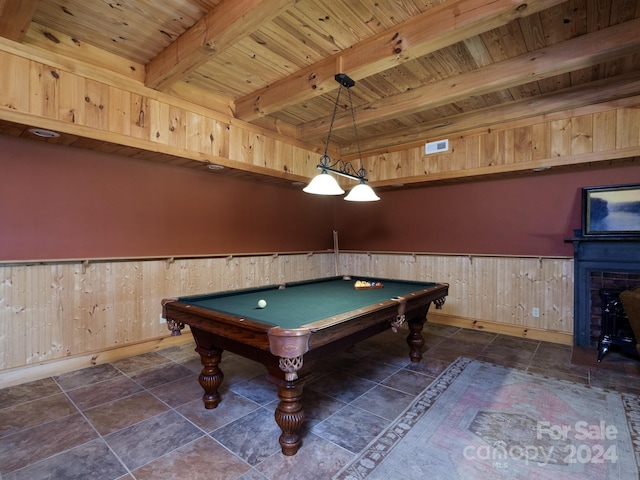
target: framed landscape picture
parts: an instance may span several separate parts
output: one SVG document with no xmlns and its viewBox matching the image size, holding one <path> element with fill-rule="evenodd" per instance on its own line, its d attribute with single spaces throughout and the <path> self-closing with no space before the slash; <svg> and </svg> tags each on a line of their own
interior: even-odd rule
<svg viewBox="0 0 640 480">
<path fill-rule="evenodd" d="M 613 186 L 587 187 L 582 189 L 582 210 L 583 216 L 582 227 L 583 235 L 600 236 L 640 236 L 640 184 L 630 184 Z"/>
</svg>

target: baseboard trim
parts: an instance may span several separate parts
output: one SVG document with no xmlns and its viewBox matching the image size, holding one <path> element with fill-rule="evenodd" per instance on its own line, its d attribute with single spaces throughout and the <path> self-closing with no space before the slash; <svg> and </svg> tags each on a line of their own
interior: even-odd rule
<svg viewBox="0 0 640 480">
<path fill-rule="evenodd" d="M 428 322 L 436 324 L 483 331 L 511 336 L 536 340 L 572 346 L 573 344 L 573 334 L 571 333 L 538 329 L 522 326 L 505 324 L 484 320 L 454 316 L 432 312 L 428 313 Z"/>
<path fill-rule="evenodd" d="M 142 342 L 91 353 L 59 359 L 7 370 L 0 372 L 0 388 L 4 388 L 58 375 L 68 372 L 115 361 L 124 358 L 151 352 L 170 347 L 193 342 L 193 338 L 189 331 L 179 336 L 170 336 L 155 338 Z"/>
</svg>

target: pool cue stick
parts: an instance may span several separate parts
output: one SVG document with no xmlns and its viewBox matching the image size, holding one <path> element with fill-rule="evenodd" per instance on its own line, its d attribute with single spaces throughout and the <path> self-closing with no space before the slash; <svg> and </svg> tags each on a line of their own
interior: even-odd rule
<svg viewBox="0 0 640 480">
<path fill-rule="evenodd" d="M 335 270 L 335 275 L 338 276 L 340 275 L 339 260 L 339 256 L 338 237 L 338 233 L 335 229 L 333 232 L 334 248 Z"/>
</svg>

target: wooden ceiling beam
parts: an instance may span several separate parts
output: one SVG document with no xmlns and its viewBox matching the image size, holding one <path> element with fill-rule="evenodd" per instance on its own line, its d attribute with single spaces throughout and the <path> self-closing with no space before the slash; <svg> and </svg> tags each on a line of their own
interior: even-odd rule
<svg viewBox="0 0 640 480">
<path fill-rule="evenodd" d="M 146 86 L 159 90 L 163 89 L 177 81 L 238 41 L 255 31 L 258 27 L 274 18 L 300 0 L 224 0 L 209 12 L 192 27 L 185 32 L 146 65 Z"/>
<path fill-rule="evenodd" d="M 236 116 L 242 120 L 251 121 L 282 109 L 291 104 L 305 101 L 339 88 L 333 77 L 337 73 L 347 73 L 353 80 L 358 80 L 412 60 L 508 23 L 515 19 L 533 14 L 564 2 L 564 0 L 450 0 L 432 8 L 400 25 L 372 37 L 345 50 L 298 71 L 294 74 L 237 100 L 236 105 Z"/>
<path fill-rule="evenodd" d="M 635 53 L 640 50 L 640 19 L 635 19 L 545 48 L 434 83 L 406 92 L 385 98 L 355 109 L 357 124 L 361 126 L 399 117 L 453 103 L 470 97 L 506 89 L 595 65 L 602 62 Z M 308 141 L 324 136 L 332 118 L 327 117 L 299 125 L 299 138 Z M 353 128 L 352 112 L 348 111 L 334 118 L 333 131 L 345 128 Z"/>
<path fill-rule="evenodd" d="M 24 39 L 31 23 L 34 14 L 38 4 L 39 0 L 0 0 L 0 36 L 21 43 Z"/>
</svg>

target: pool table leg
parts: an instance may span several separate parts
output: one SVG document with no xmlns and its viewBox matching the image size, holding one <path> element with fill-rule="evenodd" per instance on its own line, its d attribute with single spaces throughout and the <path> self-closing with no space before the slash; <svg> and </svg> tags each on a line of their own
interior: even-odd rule
<svg viewBox="0 0 640 480">
<path fill-rule="evenodd" d="M 206 409 L 213 409 L 217 407 L 221 400 L 221 396 L 218 392 L 218 389 L 223 380 L 224 375 L 219 366 L 223 350 L 215 347 L 208 349 L 197 347 L 196 350 L 200 355 L 203 368 L 198 379 L 200 384 L 204 390 L 203 400 Z"/>
<path fill-rule="evenodd" d="M 407 344 L 409 345 L 410 351 L 409 355 L 412 362 L 416 363 L 421 361 L 422 355 L 422 349 L 425 343 L 422 332 L 425 321 L 424 319 L 416 321 L 416 320 L 407 322 L 409 329 L 409 334 L 407 337 Z"/>
<path fill-rule="evenodd" d="M 275 410 L 274 415 L 275 420 L 282 432 L 279 438 L 282 452 L 285 456 L 291 456 L 296 454 L 301 445 L 301 440 L 299 432 L 305 420 L 305 416 L 302 404 L 303 386 L 308 379 L 306 374 L 301 378 L 294 380 L 282 379 L 282 372 L 279 373 L 275 368 L 271 369 L 268 368 L 269 372 L 267 379 L 276 385 L 278 390 L 279 403 Z"/>
<path fill-rule="evenodd" d="M 286 385 L 278 385 L 278 394 L 280 401 L 275 411 L 275 420 L 282 431 L 279 440 L 283 455 L 288 456 L 295 455 L 301 444 L 301 440 L 298 432 L 305 420 L 305 416 L 301 401 L 303 390 L 303 386 L 298 382 L 286 382 Z"/>
</svg>

